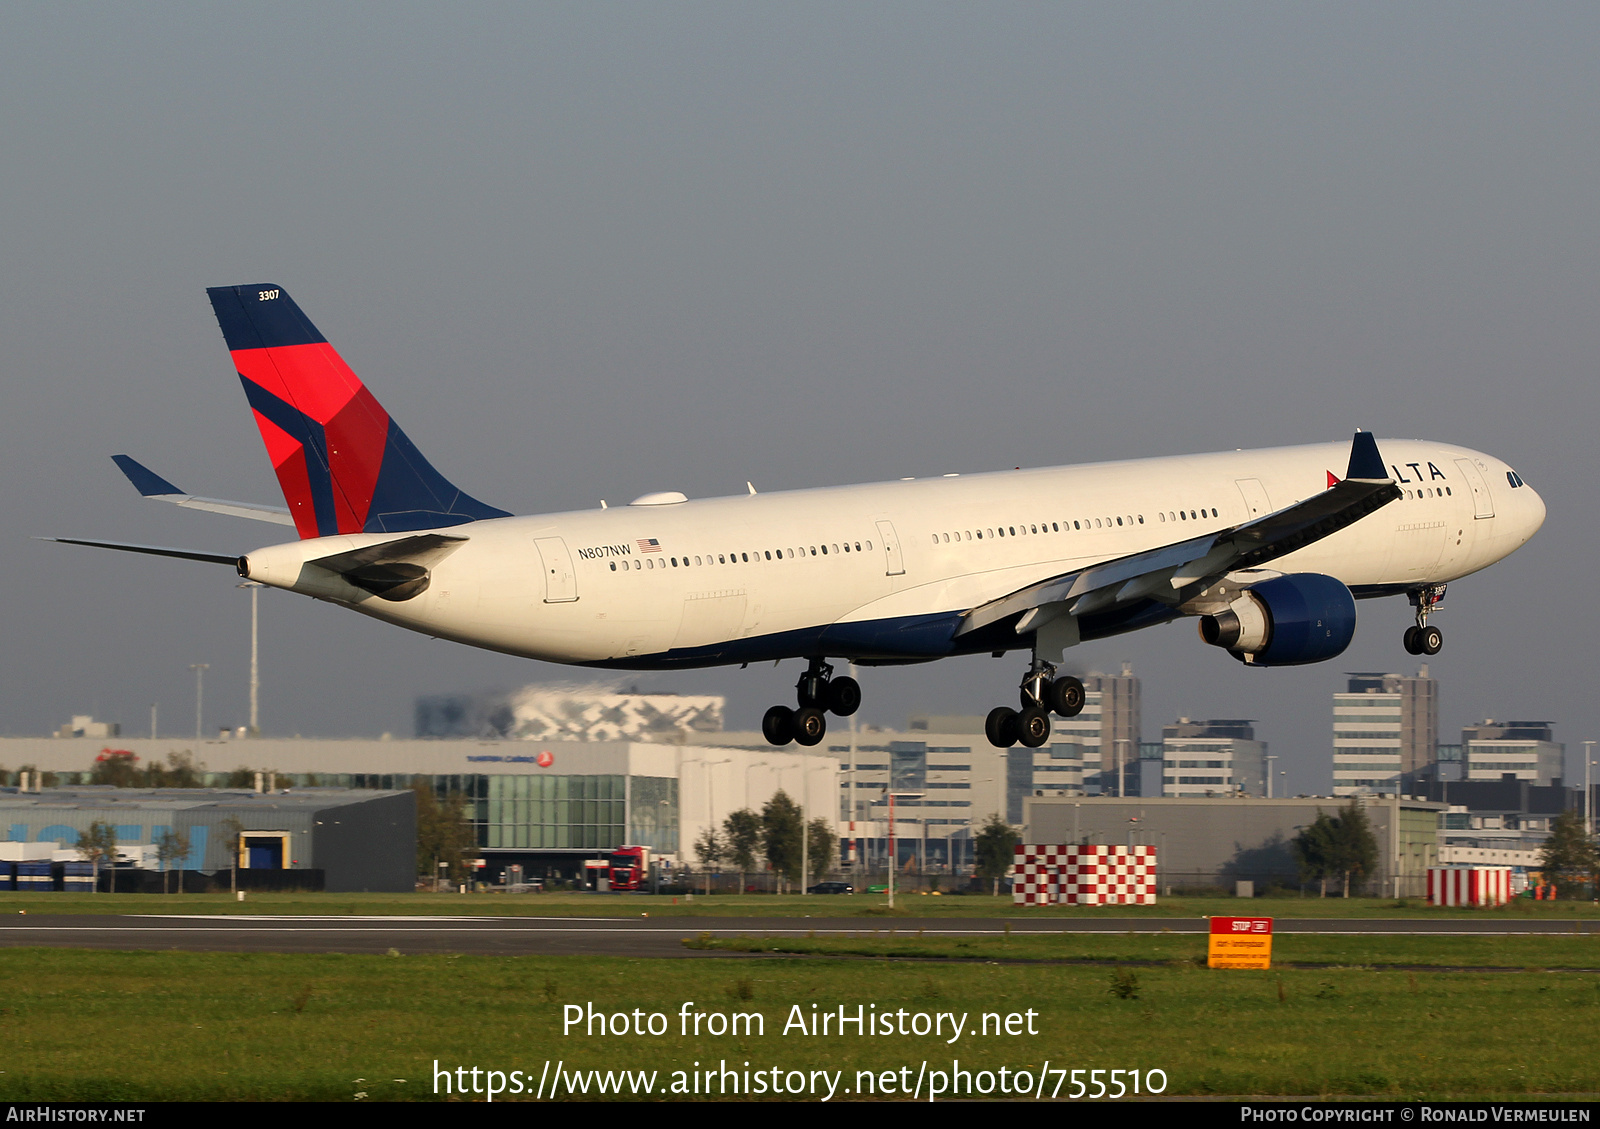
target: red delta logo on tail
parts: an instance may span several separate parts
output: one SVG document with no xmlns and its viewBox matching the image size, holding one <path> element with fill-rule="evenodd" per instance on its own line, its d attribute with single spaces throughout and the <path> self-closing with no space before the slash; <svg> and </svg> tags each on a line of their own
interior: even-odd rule
<svg viewBox="0 0 1600 1129">
<path fill-rule="evenodd" d="M 487 518 L 511 516 L 460 491 L 429 464 L 354 373 L 280 286 L 255 285 L 207 289 L 208 294 L 299 534 L 303 538 L 363 532 L 397 532 L 446 527 Z"/>
</svg>

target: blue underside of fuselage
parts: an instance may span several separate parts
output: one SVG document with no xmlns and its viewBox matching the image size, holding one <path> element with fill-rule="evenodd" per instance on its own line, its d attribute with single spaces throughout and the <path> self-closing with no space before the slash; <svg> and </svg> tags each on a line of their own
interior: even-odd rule
<svg viewBox="0 0 1600 1129">
<path fill-rule="evenodd" d="M 589 662 L 581 665 L 602 668 L 640 670 L 688 669 L 816 656 L 852 660 L 868 665 L 924 662 L 950 656 L 1033 648 L 1034 634 L 1016 634 L 1014 616 L 957 638 L 964 613 L 958 612 L 830 624 L 642 655 Z M 1148 600 L 1108 614 L 1080 618 L 1080 639 L 1087 641 L 1119 634 L 1178 618 L 1173 607 Z"/>
</svg>

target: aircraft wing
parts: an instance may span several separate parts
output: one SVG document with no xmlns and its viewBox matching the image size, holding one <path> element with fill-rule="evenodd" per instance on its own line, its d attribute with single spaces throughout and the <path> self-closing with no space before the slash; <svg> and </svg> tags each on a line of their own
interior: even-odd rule
<svg viewBox="0 0 1600 1129">
<path fill-rule="evenodd" d="M 1389 478 L 1371 432 L 1355 433 L 1347 477 L 1315 496 L 1242 525 L 1107 561 L 1043 580 L 969 611 L 957 635 L 962 635 L 1021 613 L 1016 629 L 1019 635 L 1060 614 L 1079 615 L 1103 611 L 1146 598 L 1177 604 L 1197 594 L 1231 571 L 1260 567 L 1343 529 L 1401 496 L 1401 489 Z"/>
<path fill-rule="evenodd" d="M 142 496 L 190 508 L 292 526 L 294 522 L 287 508 L 194 496 L 184 493 L 171 483 L 127 455 L 115 455 L 111 458 Z"/>
</svg>

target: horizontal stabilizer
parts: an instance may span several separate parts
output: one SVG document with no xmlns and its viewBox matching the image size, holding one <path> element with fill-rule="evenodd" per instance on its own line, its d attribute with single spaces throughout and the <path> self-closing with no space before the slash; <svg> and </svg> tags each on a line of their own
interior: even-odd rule
<svg viewBox="0 0 1600 1129">
<path fill-rule="evenodd" d="M 111 458 L 142 496 L 171 503 L 188 508 L 292 526 L 294 522 L 287 508 L 195 496 L 184 493 L 171 483 L 127 455 L 115 455 Z"/>
<path fill-rule="evenodd" d="M 406 563 L 431 567 L 465 543 L 469 538 L 442 534 L 419 534 L 342 553 L 314 559 L 308 563 L 342 574 L 356 569 L 374 565 Z"/>
<path fill-rule="evenodd" d="M 241 558 L 237 555 L 210 554 L 174 548 L 107 541 L 53 537 L 41 537 L 40 540 L 176 558 L 226 565 L 238 569 Z"/>
</svg>

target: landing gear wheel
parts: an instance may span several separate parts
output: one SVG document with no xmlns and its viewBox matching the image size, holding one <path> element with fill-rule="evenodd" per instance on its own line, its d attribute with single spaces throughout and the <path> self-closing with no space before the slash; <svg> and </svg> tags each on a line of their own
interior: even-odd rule
<svg viewBox="0 0 1600 1129">
<path fill-rule="evenodd" d="M 1048 711 L 1041 707 L 1031 707 L 1020 712 L 1016 720 L 1019 741 L 1024 747 L 1037 748 L 1043 745 L 1049 739 L 1051 732 L 1051 724 Z"/>
<path fill-rule="evenodd" d="M 795 711 L 781 705 L 777 705 L 770 708 L 763 717 L 762 726 L 763 735 L 770 744 L 777 746 L 786 745 L 794 741 L 796 736 Z"/>
<path fill-rule="evenodd" d="M 1430 656 L 1438 654 L 1442 647 L 1442 632 L 1436 627 L 1429 626 L 1418 629 L 1415 641 L 1419 652 Z"/>
<path fill-rule="evenodd" d="M 998 748 L 1008 748 L 1016 744 L 1020 735 L 1018 721 L 1018 712 L 1008 707 L 1001 706 L 995 708 L 988 714 L 985 725 L 985 731 L 990 744 Z"/>
<path fill-rule="evenodd" d="M 838 716 L 845 717 L 853 715 L 859 708 L 862 698 L 860 685 L 855 679 L 847 677 L 833 678 L 827 685 L 826 700 L 826 709 Z"/>
<path fill-rule="evenodd" d="M 794 741 L 803 746 L 815 746 L 825 737 L 827 728 L 825 714 L 818 708 L 808 707 L 799 710 L 794 715 Z"/>
<path fill-rule="evenodd" d="M 1049 704 L 1056 714 L 1064 718 L 1076 717 L 1085 706 L 1085 688 L 1080 680 L 1071 676 L 1065 676 L 1051 683 Z"/>
<path fill-rule="evenodd" d="M 1422 653 L 1418 644 L 1419 627 L 1411 626 L 1406 629 L 1403 635 L 1403 644 L 1406 651 L 1411 654 L 1416 655 Z"/>
</svg>

